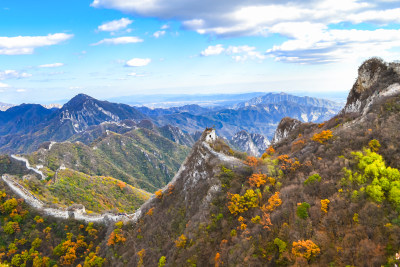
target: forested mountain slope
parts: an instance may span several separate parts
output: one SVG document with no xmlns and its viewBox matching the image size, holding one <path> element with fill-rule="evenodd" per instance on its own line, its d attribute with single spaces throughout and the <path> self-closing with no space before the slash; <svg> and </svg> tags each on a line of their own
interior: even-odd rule
<svg viewBox="0 0 400 267">
<path fill-rule="evenodd" d="M 54 177 L 55 173 L 62 167 L 64 167 L 84 173 L 89 175 L 108 176 L 119 179 L 131 185 L 148 191 L 153 192 L 167 184 L 172 178 L 185 158 L 189 151 L 188 147 L 180 145 L 150 130 L 140 128 L 120 134 L 109 131 L 103 136 L 88 145 L 78 142 L 73 143 L 69 142 L 55 143 L 48 146 L 26 156 L 32 166 L 43 165 L 42 170 L 46 176 Z"/>
<path fill-rule="evenodd" d="M 195 146 L 171 184 L 141 208 L 141 215 L 137 221 L 122 228 L 126 241 L 117 242 L 102 253 L 110 260 L 107 264 L 111 266 L 122 266 L 124 261 L 133 266 L 155 266 L 159 263 L 168 266 L 285 266 L 289 265 L 336 266 L 377 266 L 399 264 L 395 256 L 400 251 L 400 164 L 399 141 L 396 129 L 400 128 L 400 104 L 399 65 L 387 64 L 378 59 L 370 59 L 360 67 L 358 80 L 349 95 L 348 102 L 342 113 L 328 121 L 320 124 L 309 123 L 287 124 L 291 129 L 259 158 L 250 157 L 243 161 L 231 158 L 232 152 L 220 139 L 212 139 L 213 131 L 203 132 L 203 137 Z M 357 109 L 348 107 L 358 100 Z M 113 253 L 117 253 L 122 258 L 115 258 Z"/>
</svg>

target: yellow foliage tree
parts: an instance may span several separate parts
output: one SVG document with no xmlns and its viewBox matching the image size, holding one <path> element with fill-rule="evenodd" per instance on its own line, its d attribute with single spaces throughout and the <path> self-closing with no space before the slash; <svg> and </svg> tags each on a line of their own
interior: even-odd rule
<svg viewBox="0 0 400 267">
<path fill-rule="evenodd" d="M 324 199 L 322 200 L 321 201 L 321 211 L 325 212 L 326 214 L 328 211 L 328 204 L 330 203 L 329 199 Z"/>
<path fill-rule="evenodd" d="M 234 194 L 228 193 L 228 197 L 230 200 L 228 203 L 228 208 L 232 214 L 236 215 L 243 212 L 247 211 L 250 208 L 257 207 L 258 205 L 259 199 L 256 193 L 252 190 L 247 190 L 245 194 L 242 196 L 238 194 Z"/>
<path fill-rule="evenodd" d="M 177 248 L 185 248 L 187 240 L 187 238 L 183 233 L 181 236 L 180 235 L 176 241 L 175 239 L 175 244 Z"/>
<path fill-rule="evenodd" d="M 144 258 L 145 254 L 145 249 L 140 250 L 137 254 L 138 256 L 138 267 L 140 267 L 144 266 L 143 263 Z"/>
<path fill-rule="evenodd" d="M 308 261 L 320 254 L 320 249 L 313 241 L 309 240 L 300 240 L 296 242 L 293 242 L 292 247 L 292 254 L 297 257 L 301 257 L 306 259 Z"/>
</svg>

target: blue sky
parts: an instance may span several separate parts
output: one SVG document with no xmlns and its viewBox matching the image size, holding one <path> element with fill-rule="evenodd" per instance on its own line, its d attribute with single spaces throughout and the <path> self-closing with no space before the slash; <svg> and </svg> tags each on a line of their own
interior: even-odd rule
<svg viewBox="0 0 400 267">
<path fill-rule="evenodd" d="M 346 95 L 357 75 L 357 68 L 367 57 L 378 56 L 388 61 L 400 59 L 400 1 L 388 0 L 373 1 L 355 0 L 248 0 L 197 1 L 193 0 L 56 0 L 2 0 L 0 6 L 0 102 L 19 104 L 23 102 L 50 103 L 70 98 L 79 93 L 84 93 L 102 99 L 139 94 L 200 94 L 263 91 L 307 92 L 314 94 L 341 92 Z"/>
</svg>

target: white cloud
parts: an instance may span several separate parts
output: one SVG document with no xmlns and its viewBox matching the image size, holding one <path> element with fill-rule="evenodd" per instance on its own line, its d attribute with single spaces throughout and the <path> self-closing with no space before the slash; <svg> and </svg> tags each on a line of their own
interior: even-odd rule
<svg viewBox="0 0 400 267">
<path fill-rule="evenodd" d="M 395 8 L 397 9 L 385 10 L 371 10 L 355 14 L 352 14 L 348 16 L 349 20 L 354 23 L 373 22 L 385 24 L 388 23 L 400 23 L 400 8 Z"/>
<path fill-rule="evenodd" d="M 103 31 L 113 32 L 118 31 L 125 28 L 129 26 L 133 21 L 127 18 L 120 18 L 122 19 L 110 21 L 102 24 L 103 25 L 98 26 L 98 30 Z"/>
<path fill-rule="evenodd" d="M 169 29 L 169 25 L 165 24 L 163 26 L 162 24 L 161 30 L 164 30 Z"/>
<path fill-rule="evenodd" d="M 214 46 L 208 46 L 205 50 L 201 51 L 200 55 L 204 56 L 208 56 L 219 55 L 225 51 L 225 49 L 222 44 L 218 44 Z"/>
<path fill-rule="evenodd" d="M 136 43 L 143 42 L 143 39 L 136 37 L 127 36 L 125 37 L 110 38 L 104 39 L 96 43 L 92 44 L 94 46 L 102 44 L 109 44 L 114 45 L 123 44 Z"/>
<path fill-rule="evenodd" d="M 165 35 L 166 31 L 157 31 L 152 35 L 156 38 L 158 38 L 164 35 Z"/>
<path fill-rule="evenodd" d="M 128 76 L 137 77 L 144 77 L 145 75 L 144 74 L 140 74 L 132 72 L 133 73 L 129 73 Z"/>
<path fill-rule="evenodd" d="M 62 63 L 52 63 L 50 64 L 45 64 L 37 66 L 40 68 L 52 68 L 64 66 L 64 64 Z"/>
<path fill-rule="evenodd" d="M 262 60 L 266 58 L 267 57 L 260 52 L 256 51 L 256 47 L 252 47 L 247 45 L 239 46 L 229 46 L 228 48 L 224 48 L 223 45 L 219 44 L 217 45 L 208 47 L 200 53 L 200 55 L 205 56 L 213 56 L 223 54 L 230 56 L 236 61 L 244 61 L 248 59 L 255 59 Z"/>
<path fill-rule="evenodd" d="M 26 89 L 17 89 L 16 92 L 21 93 L 26 92 Z"/>
<path fill-rule="evenodd" d="M 274 57 L 278 60 L 289 62 L 312 63 L 324 63 L 340 60 L 346 55 L 359 55 L 359 51 L 369 52 L 366 56 L 375 51 L 377 56 L 394 55 L 393 49 L 399 48 L 397 41 L 398 37 L 391 34 L 389 30 L 383 30 L 381 25 L 388 25 L 397 30 L 400 22 L 400 8 L 397 0 L 253 0 L 223 0 L 215 1 L 209 0 L 199 1 L 177 0 L 172 1 L 154 0 L 146 0 L 146 5 L 140 0 L 94 0 L 91 5 L 98 8 L 108 8 L 146 17 L 154 17 L 165 20 L 174 19 L 180 21 L 185 29 L 195 31 L 200 34 L 206 34 L 219 37 L 252 36 L 263 36 L 267 38 L 272 35 L 278 35 L 289 40 L 277 42 L 269 51 L 269 55 Z M 211 46 L 200 54 L 204 56 L 221 54 L 225 51 L 220 48 Z M 371 30 L 357 31 L 362 23 L 367 23 Z M 244 56 L 234 54 L 236 60 L 242 60 Z M 252 54 L 256 58 L 261 58 L 266 56 L 261 54 Z M 385 39 L 382 35 L 391 36 L 392 40 Z M 380 29 L 387 32 L 380 33 Z M 335 31 L 331 28 L 340 28 Z M 352 30 L 357 32 L 348 32 Z"/>
<path fill-rule="evenodd" d="M 173 1 L 153 0 L 146 0 L 146 5 L 140 0 L 93 0 L 92 6 L 100 8 L 107 8 L 116 9 L 124 12 L 147 17 L 155 17 L 163 19 L 179 19 L 187 29 L 196 31 L 202 34 L 225 35 L 229 36 L 236 35 L 251 35 L 266 34 L 266 28 L 281 22 L 294 22 L 309 21 L 307 22 L 329 24 L 343 22 L 354 22 L 358 23 L 367 22 L 387 23 L 399 21 L 398 10 L 383 1 L 359 0 L 306 0 L 302 1 L 296 0 L 221 0 L 217 2 L 211 0 L 197 1 L 177 0 Z M 367 16 L 372 14 L 372 18 Z"/>
<path fill-rule="evenodd" d="M 11 79 L 18 79 L 31 77 L 32 75 L 28 73 L 23 72 L 19 72 L 15 70 L 3 70 L 5 71 L 0 71 L 0 80 Z"/>
<path fill-rule="evenodd" d="M 366 30 L 333 30 L 323 29 L 316 31 L 310 37 L 306 32 L 288 33 L 295 38 L 284 42 L 282 44 L 274 46 L 266 52 L 278 61 L 307 64 L 327 63 L 360 58 L 364 58 L 368 56 L 376 55 L 390 57 L 389 50 L 396 47 L 400 47 L 400 30 L 390 30 L 380 29 L 372 31 Z"/>
<path fill-rule="evenodd" d="M 134 58 L 126 62 L 126 66 L 131 67 L 140 67 L 148 65 L 151 61 L 151 59 L 147 58 Z"/>
<path fill-rule="evenodd" d="M 73 34 L 57 33 L 55 34 L 50 34 L 46 36 L 28 36 L 6 37 L 0 37 L 0 55 L 13 55 L 32 54 L 35 48 L 46 46 L 55 45 L 67 40 L 73 37 Z"/>
<path fill-rule="evenodd" d="M 0 81 L 0 88 L 5 88 L 10 87 L 8 84 L 2 83 Z"/>
</svg>

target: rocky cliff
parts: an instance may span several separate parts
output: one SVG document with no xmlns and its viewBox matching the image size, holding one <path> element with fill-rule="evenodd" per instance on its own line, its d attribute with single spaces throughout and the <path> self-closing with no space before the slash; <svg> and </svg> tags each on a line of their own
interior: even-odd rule
<svg viewBox="0 0 400 267">
<path fill-rule="evenodd" d="M 242 130 L 234 135 L 230 141 L 229 143 L 235 148 L 236 148 L 241 151 L 245 152 L 252 156 L 261 156 L 264 152 L 265 150 L 270 144 L 269 140 L 264 136 L 260 134 L 250 133 L 246 131 Z"/>
<path fill-rule="evenodd" d="M 342 113 L 351 113 L 366 114 L 373 103 L 384 97 L 388 97 L 400 93 L 400 63 L 387 63 L 378 58 L 372 58 L 363 63 L 358 70 L 358 76 L 356 81 L 348 96 L 346 105 L 342 111 Z"/>
</svg>

